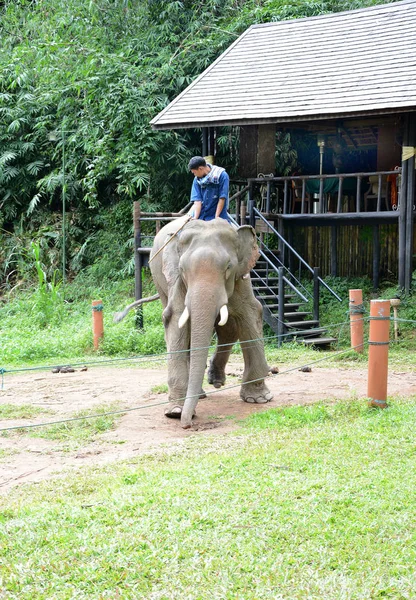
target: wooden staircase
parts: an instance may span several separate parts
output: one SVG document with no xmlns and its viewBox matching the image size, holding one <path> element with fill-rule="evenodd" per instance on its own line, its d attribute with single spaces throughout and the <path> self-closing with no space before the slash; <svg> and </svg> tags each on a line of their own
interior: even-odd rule
<svg viewBox="0 0 416 600">
<path fill-rule="evenodd" d="M 262 251 L 262 255 L 251 273 L 251 277 L 254 294 L 263 306 L 263 319 L 277 335 L 279 345 L 285 341 L 295 340 L 312 347 L 327 348 L 338 339 L 329 335 L 327 329 L 320 326 L 319 318 L 316 313 L 320 313 L 312 306 L 313 298 L 307 296 L 304 290 L 300 291 L 292 284 L 289 288 L 279 272 L 278 251 Z M 283 310 L 279 311 L 280 296 L 279 287 L 284 291 L 281 295 L 283 299 Z"/>
</svg>

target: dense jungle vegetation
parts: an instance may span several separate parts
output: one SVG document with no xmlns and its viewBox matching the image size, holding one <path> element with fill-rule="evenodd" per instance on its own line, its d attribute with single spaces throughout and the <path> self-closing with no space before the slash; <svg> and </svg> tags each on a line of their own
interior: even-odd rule
<svg viewBox="0 0 416 600">
<path fill-rule="evenodd" d="M 249 26 L 256 23 L 309 16 L 383 3 L 379 0 L 208 0 L 203 2 L 155 0 L 67 0 L 4 0 L 0 5 L 0 282 L 5 288 L 34 275 L 31 241 L 39 244 L 42 261 L 50 278 L 61 260 L 62 189 L 64 185 L 68 206 L 68 268 L 72 277 L 84 269 L 91 268 L 101 282 L 103 277 L 116 278 L 126 274 L 125 266 L 131 255 L 131 203 L 140 198 L 145 208 L 170 210 L 182 207 L 187 202 L 190 180 L 185 168 L 190 155 L 200 152 L 200 132 L 191 131 L 153 132 L 148 122 L 178 94 Z M 219 159 L 232 173 L 236 166 L 236 132 L 224 130 L 218 140 Z"/>
</svg>

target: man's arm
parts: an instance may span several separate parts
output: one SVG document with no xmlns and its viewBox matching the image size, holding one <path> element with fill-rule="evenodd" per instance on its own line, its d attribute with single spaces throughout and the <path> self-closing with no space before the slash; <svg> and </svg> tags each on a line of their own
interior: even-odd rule
<svg viewBox="0 0 416 600">
<path fill-rule="evenodd" d="M 220 215 L 224 207 L 226 198 L 222 197 L 220 197 L 218 202 L 215 215 L 216 218 L 220 217 Z"/>
<path fill-rule="evenodd" d="M 190 200 L 194 203 L 193 212 L 193 219 L 198 219 L 200 215 L 202 208 L 202 195 L 200 187 L 197 182 L 196 178 L 195 178 L 192 185 L 191 191 L 191 195 Z"/>
<path fill-rule="evenodd" d="M 219 181 L 219 200 L 218 202 L 215 217 L 219 217 L 224 206 L 228 209 L 229 185 L 229 177 L 225 170 L 221 174 Z"/>
<path fill-rule="evenodd" d="M 197 219 L 199 218 L 201 211 L 202 206 L 202 202 L 200 201 L 194 201 L 194 209 L 193 216 L 192 218 L 196 220 Z"/>
</svg>

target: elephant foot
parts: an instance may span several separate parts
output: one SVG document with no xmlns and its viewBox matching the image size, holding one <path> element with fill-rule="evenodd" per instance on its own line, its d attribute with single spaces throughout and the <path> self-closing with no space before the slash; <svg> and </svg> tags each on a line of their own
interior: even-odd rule
<svg viewBox="0 0 416 600">
<path fill-rule="evenodd" d="M 273 399 L 273 395 L 265 384 L 264 382 L 257 382 L 255 383 L 243 384 L 240 391 L 240 396 L 244 402 L 251 403 L 256 403 L 261 404 L 269 402 Z"/>
<path fill-rule="evenodd" d="M 222 386 L 224 386 L 226 379 L 225 372 L 221 371 L 217 369 L 211 365 L 208 371 L 208 383 L 212 385 L 217 389 L 218 389 Z"/>
<path fill-rule="evenodd" d="M 182 413 L 183 405 L 175 404 L 171 404 L 165 409 L 164 414 L 166 417 L 174 419 L 181 419 L 182 415 Z M 193 419 L 196 415 L 195 411 L 192 417 Z"/>
<path fill-rule="evenodd" d="M 165 409 L 164 414 L 166 417 L 175 419 L 179 419 L 181 418 L 182 410 L 182 406 L 178 405 L 171 405 Z"/>
</svg>

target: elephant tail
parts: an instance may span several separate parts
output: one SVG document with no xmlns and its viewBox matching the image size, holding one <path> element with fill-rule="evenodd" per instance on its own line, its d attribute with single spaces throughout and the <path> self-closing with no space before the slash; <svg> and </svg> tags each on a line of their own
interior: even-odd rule
<svg viewBox="0 0 416 600">
<path fill-rule="evenodd" d="M 159 294 L 155 294 L 155 295 L 145 298 L 143 298 L 134 302 L 126 307 L 123 311 L 115 313 L 113 319 L 114 322 L 117 323 L 121 321 L 127 315 L 130 310 L 139 306 L 145 303 L 154 301 L 159 299 L 160 298 Z"/>
</svg>

